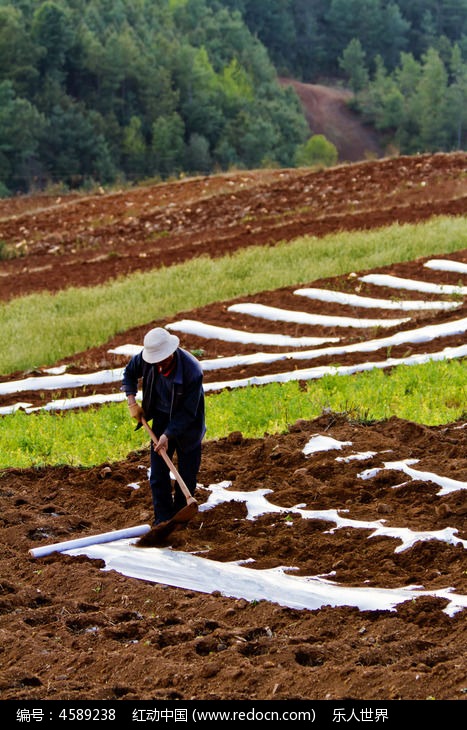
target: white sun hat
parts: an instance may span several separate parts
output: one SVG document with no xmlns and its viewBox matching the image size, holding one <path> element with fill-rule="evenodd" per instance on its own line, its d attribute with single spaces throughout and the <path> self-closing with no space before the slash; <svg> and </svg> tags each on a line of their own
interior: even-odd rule
<svg viewBox="0 0 467 730">
<path fill-rule="evenodd" d="M 145 361 L 151 364 L 161 362 L 175 352 L 179 345 L 179 338 L 175 335 L 173 335 L 163 328 L 154 328 L 145 335 L 142 356 Z"/>
</svg>

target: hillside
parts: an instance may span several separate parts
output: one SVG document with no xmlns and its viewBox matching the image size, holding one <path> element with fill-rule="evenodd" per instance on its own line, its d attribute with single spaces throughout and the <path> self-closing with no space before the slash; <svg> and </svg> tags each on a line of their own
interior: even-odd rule
<svg viewBox="0 0 467 730">
<path fill-rule="evenodd" d="M 202 255 L 221 256 L 245 246 L 271 244 L 305 235 L 319 236 L 342 230 L 368 230 L 397 222 L 401 224 L 426 220 L 434 215 L 462 215 L 467 210 L 466 153 L 426 155 L 373 160 L 317 171 L 302 169 L 243 171 L 144 186 L 92 195 L 34 195 L 0 200 L 0 241 L 7 242 L 15 257 L 2 261 L 0 299 L 5 300 L 43 289 L 54 291 L 71 286 L 93 286 L 110 278 L 181 262 Z"/>
<path fill-rule="evenodd" d="M 206 440 L 198 490 L 199 513 L 161 547 L 139 549 L 130 540 L 69 552 L 55 550 L 39 559 L 29 551 L 77 538 L 146 524 L 151 518 L 147 445 L 122 460 L 84 469 L 82 464 L 0 471 L 0 630 L 3 638 L 0 689 L 4 700 L 92 700 L 184 706 L 191 700 L 299 701 L 330 700 L 330 710 L 375 699 L 374 707 L 395 700 L 462 700 L 466 697 L 467 521 L 467 430 L 465 421 L 428 427 L 395 417 L 380 423 L 354 422 L 350 413 L 323 412 L 319 418 L 297 420 L 286 434 L 249 439 L 234 431 L 221 440 Z M 17 255 L 0 263 L 2 303 L 33 292 L 55 292 L 70 286 L 90 286 L 137 271 L 152 270 L 201 255 L 221 256 L 244 247 L 289 241 L 300 235 L 375 229 L 395 223 L 426 221 L 443 214 L 464 222 L 467 208 L 467 153 L 370 160 L 325 170 L 270 170 L 232 173 L 88 195 L 30 196 L 0 201 L 0 237 Z M 369 367 L 386 358 L 420 357 L 444 351 L 463 362 L 467 309 L 464 250 L 438 257 L 460 269 L 430 267 L 428 258 L 398 262 L 380 271 L 365 271 L 301 285 L 374 299 L 372 308 L 363 310 L 352 300 L 343 304 L 299 298 L 292 288 L 262 292 L 241 302 L 304 310 L 308 314 L 352 317 L 353 327 L 261 321 L 229 308 L 240 301 L 224 301 L 176 316 L 251 335 L 251 344 L 181 332 L 182 345 L 216 362 L 227 356 L 258 354 L 257 334 L 292 336 L 296 344 L 301 337 L 339 337 L 343 350 L 336 355 L 308 351 L 298 363 L 290 355 L 291 346 L 261 345 L 261 352 L 278 357 L 273 363 L 241 364 L 221 372 L 223 380 L 344 364 Z M 3 411 L 49 406 L 59 442 L 61 417 L 74 397 L 96 395 L 96 384 L 32 388 L 30 377 L 51 375 L 41 370 L 0 377 Z M 92 375 L 102 368 L 117 371 L 127 360 L 116 348 L 140 343 L 149 326 L 169 324 L 156 319 L 59 363 L 69 375 Z M 364 274 L 389 275 L 434 286 L 428 293 L 365 281 Z M 119 396 L 119 381 L 98 385 L 98 395 Z M 382 334 L 395 336 L 398 344 L 364 348 Z M 206 386 L 220 379 L 217 370 L 206 372 Z M 379 318 L 370 330 L 363 328 L 365 318 Z M 409 306 L 409 315 L 383 307 Z M 406 387 L 417 390 L 417 382 L 409 376 Z M 450 718 L 456 720 L 457 707 L 449 706 Z"/>
</svg>

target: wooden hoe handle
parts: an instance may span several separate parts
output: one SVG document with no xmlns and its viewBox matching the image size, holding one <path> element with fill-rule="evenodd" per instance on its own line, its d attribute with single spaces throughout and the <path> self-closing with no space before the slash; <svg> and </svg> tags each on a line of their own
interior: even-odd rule
<svg viewBox="0 0 467 730">
<path fill-rule="evenodd" d="M 195 498 L 191 494 L 187 486 L 168 455 L 165 449 L 161 449 L 158 453 L 160 454 L 175 477 L 186 499 L 188 504 L 196 503 Z M 159 443 L 157 438 L 144 417 L 141 420 L 143 426 L 150 436 L 155 446 Z"/>
</svg>

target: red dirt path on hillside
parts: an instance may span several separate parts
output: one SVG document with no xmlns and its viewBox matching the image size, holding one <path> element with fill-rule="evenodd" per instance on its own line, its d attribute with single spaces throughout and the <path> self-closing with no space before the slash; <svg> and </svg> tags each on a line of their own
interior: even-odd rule
<svg viewBox="0 0 467 730">
<path fill-rule="evenodd" d="M 349 90 L 326 86 L 318 84 L 309 84 L 287 79 L 280 79 L 284 86 L 291 85 L 299 97 L 311 134 L 322 134 L 335 145 L 338 152 L 338 158 L 340 162 L 355 162 L 371 158 L 378 158 L 383 156 L 383 149 L 377 134 L 373 129 L 362 124 L 361 117 L 349 107 L 349 103 L 353 97 L 353 93 Z"/>
</svg>

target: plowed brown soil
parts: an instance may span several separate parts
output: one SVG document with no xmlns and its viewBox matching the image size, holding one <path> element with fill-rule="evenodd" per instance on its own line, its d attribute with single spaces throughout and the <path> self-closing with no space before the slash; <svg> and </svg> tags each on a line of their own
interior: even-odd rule
<svg viewBox="0 0 467 730">
<path fill-rule="evenodd" d="M 102 569 L 102 562 L 55 553 L 39 559 L 29 555 L 33 547 L 140 524 L 151 520 L 150 494 L 144 481 L 139 491 L 130 487 L 149 465 L 147 449 L 118 462 L 89 469 L 68 467 L 1 471 L 0 475 L 0 626 L 1 638 L 0 697 L 4 699 L 186 700 L 411 699 L 463 700 L 467 695 L 467 610 L 446 614 L 447 599 L 427 594 L 398 605 L 394 611 L 361 611 L 351 605 L 298 611 L 263 599 L 255 602 L 219 594 L 214 584 L 209 594 L 134 579 Z M 116 276 L 181 261 L 200 254 L 218 256 L 242 246 L 286 240 L 302 234 L 377 227 L 390 223 L 423 220 L 438 214 L 465 215 L 467 208 L 467 154 L 453 154 L 371 161 L 318 172 L 304 170 L 244 172 L 93 196 L 39 197 L 0 202 L 0 239 L 16 244 L 21 256 L 1 263 L 1 298 L 5 301 L 30 292 L 79 285 L 88 286 Z M 249 440 L 235 433 L 220 441 L 206 440 L 197 496 L 201 505 L 208 497 L 207 485 L 228 479 L 236 490 L 270 489 L 269 501 L 288 509 L 300 503 L 308 509 L 335 509 L 347 517 L 420 531 L 455 529 L 458 540 L 467 540 L 466 488 L 442 495 L 434 482 L 413 480 L 388 468 L 363 481 L 359 472 L 389 460 L 418 459 L 417 469 L 467 483 L 467 428 L 464 422 L 431 428 L 395 419 L 366 426 L 331 412 L 313 421 L 301 420 L 285 435 Z M 252 570 L 286 566 L 304 576 L 328 575 L 339 585 L 384 588 L 422 586 L 429 594 L 447 588 L 460 595 L 467 594 L 467 554 L 463 544 L 430 539 L 399 552 L 396 538 L 372 537 L 369 530 L 345 528 L 332 531 L 328 522 L 295 518 L 292 526 L 272 514 L 248 521 L 243 503 L 229 502 L 199 513 L 187 527 L 172 534 L 165 549 L 194 552 L 215 561 L 252 561 Z M 143 333 L 156 322 L 116 337 L 112 342 L 69 359 L 77 372 L 121 365 L 125 360 L 107 351 L 120 344 L 141 343 Z M 388 267 L 387 272 L 405 277 L 458 284 L 459 274 L 426 271 L 422 260 Z M 232 343 L 180 335 L 184 346 L 204 349 L 203 358 L 239 353 Z M 329 450 L 304 458 L 303 446 L 317 432 L 352 444 L 338 453 Z M 223 303 L 179 315 L 215 324 L 238 327 Z M 418 313 L 403 329 L 465 317 L 465 299 L 453 313 Z M 315 302 L 307 308 L 320 313 L 370 317 L 401 316 L 392 312 L 361 311 Z M 291 288 L 250 299 L 275 306 L 302 309 Z M 463 336 L 434 344 L 410 345 L 390 353 L 394 357 L 461 344 Z M 281 324 L 244 320 L 244 329 L 283 332 Z M 371 353 L 339 357 L 339 364 L 382 358 Z M 363 461 L 335 461 L 356 451 L 375 452 Z M 386 290 L 364 284 L 359 294 L 389 296 Z M 291 334 L 322 336 L 322 331 L 298 326 Z M 341 290 L 346 281 L 309 282 Z M 277 362 L 254 373 L 278 372 L 284 366 Z M 358 330 L 343 341 L 357 341 L 369 335 Z M 38 393 L 21 393 L 21 399 L 34 403 Z M 325 359 L 300 363 L 299 367 L 327 364 Z M 450 257 L 467 263 L 467 250 Z M 241 346 L 242 353 L 255 352 L 256 346 Z M 206 375 L 206 382 L 219 379 L 219 373 Z M 404 298 L 421 298 L 420 294 L 405 292 Z M 222 380 L 239 374 L 225 371 Z"/>
</svg>

